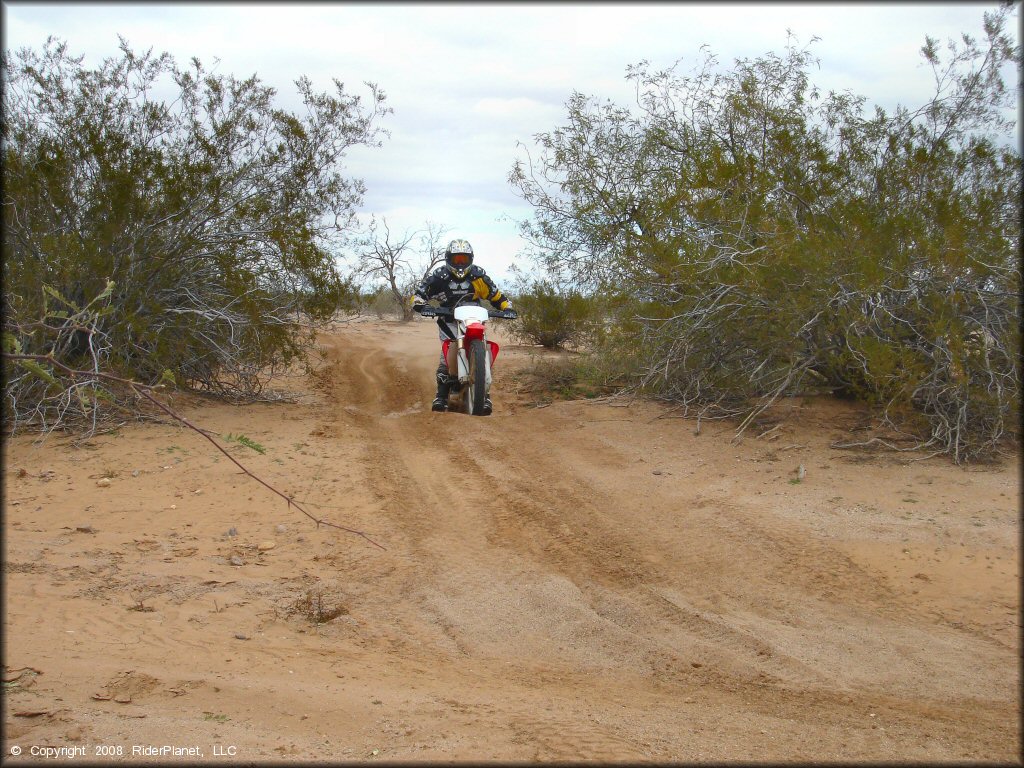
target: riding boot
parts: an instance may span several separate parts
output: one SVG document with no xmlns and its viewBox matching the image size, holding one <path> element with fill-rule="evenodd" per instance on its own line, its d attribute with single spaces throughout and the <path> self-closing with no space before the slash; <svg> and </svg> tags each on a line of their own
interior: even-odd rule
<svg viewBox="0 0 1024 768">
<path fill-rule="evenodd" d="M 437 380 L 437 394 L 432 404 L 432 411 L 441 412 L 447 410 L 449 390 L 448 376 L 447 369 L 442 370 L 439 366 L 436 378 Z"/>
</svg>

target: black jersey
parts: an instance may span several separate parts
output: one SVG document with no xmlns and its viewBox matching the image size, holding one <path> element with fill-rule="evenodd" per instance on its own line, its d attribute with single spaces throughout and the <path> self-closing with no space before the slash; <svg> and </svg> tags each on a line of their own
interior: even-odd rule
<svg viewBox="0 0 1024 768">
<path fill-rule="evenodd" d="M 440 305 L 451 308 L 467 297 L 477 300 L 486 300 L 499 309 L 508 308 L 508 300 L 481 267 L 474 265 L 469 268 L 465 277 L 460 279 L 451 274 L 446 266 L 439 267 L 426 277 L 415 290 L 414 295 L 426 301 L 438 300 Z"/>
</svg>

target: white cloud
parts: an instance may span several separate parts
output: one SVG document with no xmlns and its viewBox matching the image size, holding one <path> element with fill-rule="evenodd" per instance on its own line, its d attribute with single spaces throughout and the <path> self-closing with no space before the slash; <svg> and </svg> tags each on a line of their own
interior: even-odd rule
<svg viewBox="0 0 1024 768">
<path fill-rule="evenodd" d="M 505 120 L 526 113 L 532 112 L 543 106 L 535 100 L 527 97 L 505 98 L 492 98 L 479 99 L 472 107 L 474 113 L 490 118 L 499 118 Z"/>
</svg>

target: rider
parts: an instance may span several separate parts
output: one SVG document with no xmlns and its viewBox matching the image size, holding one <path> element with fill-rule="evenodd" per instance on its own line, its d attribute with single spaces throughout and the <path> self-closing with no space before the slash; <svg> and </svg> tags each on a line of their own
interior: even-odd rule
<svg viewBox="0 0 1024 768">
<path fill-rule="evenodd" d="M 450 242 L 445 251 L 445 266 L 438 268 L 424 278 L 414 292 L 412 299 L 412 308 L 417 311 L 429 301 L 437 299 L 442 307 L 452 308 L 469 296 L 474 300 L 485 299 L 500 310 L 512 309 L 510 302 L 495 285 L 482 268 L 473 264 L 473 250 L 468 240 L 456 239 Z M 447 364 L 442 352 L 436 374 L 437 394 L 432 404 L 432 411 L 445 411 L 447 407 L 449 385 Z M 457 331 L 454 319 L 437 316 L 436 320 L 439 327 L 439 337 L 442 341 L 456 338 Z M 490 398 L 486 397 L 483 414 L 489 414 L 492 409 Z"/>
</svg>

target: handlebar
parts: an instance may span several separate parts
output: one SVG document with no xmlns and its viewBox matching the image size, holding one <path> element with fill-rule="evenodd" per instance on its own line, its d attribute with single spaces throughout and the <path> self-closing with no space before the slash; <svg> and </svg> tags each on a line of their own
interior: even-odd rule
<svg viewBox="0 0 1024 768">
<path fill-rule="evenodd" d="M 434 317 L 438 316 L 447 317 L 452 317 L 454 314 L 454 309 L 445 307 L 439 307 L 423 304 L 423 305 L 414 305 L 413 310 L 425 317 Z M 518 314 L 514 309 L 506 310 L 502 310 L 488 309 L 488 316 L 493 318 L 514 319 L 518 319 Z"/>
</svg>

